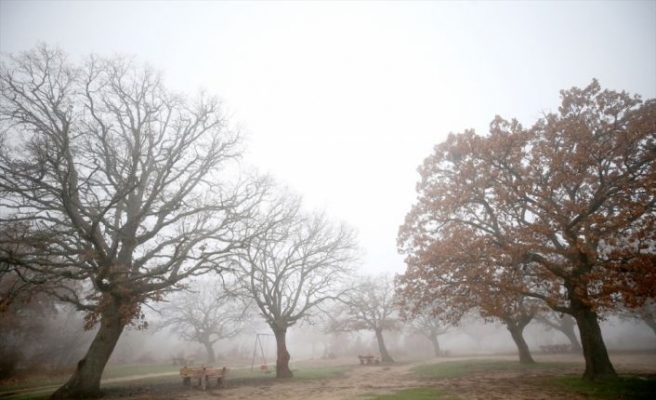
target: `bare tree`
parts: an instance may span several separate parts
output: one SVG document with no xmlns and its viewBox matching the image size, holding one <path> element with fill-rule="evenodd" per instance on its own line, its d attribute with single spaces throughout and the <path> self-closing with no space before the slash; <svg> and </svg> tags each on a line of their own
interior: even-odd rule
<svg viewBox="0 0 656 400">
<path fill-rule="evenodd" d="M 277 349 L 276 377 L 282 378 L 294 377 L 289 367 L 290 355 L 287 348 L 286 337 L 287 329 L 301 320 L 310 319 L 323 303 L 337 298 L 340 294 L 339 290 L 352 272 L 358 249 L 354 231 L 344 224 L 335 224 L 321 213 L 306 214 L 301 211 L 300 201 L 296 200 L 287 201 L 283 200 L 273 207 L 267 214 L 278 214 L 278 220 L 283 222 L 271 227 L 266 233 L 255 238 L 251 243 L 235 261 L 235 268 L 239 271 L 242 288 L 254 301 L 266 322 L 275 334 Z"/>
<path fill-rule="evenodd" d="M 636 314 L 637 318 L 641 319 L 646 325 L 650 327 L 656 335 L 656 303 L 652 300 L 644 305 L 640 309 L 636 310 Z"/>
<path fill-rule="evenodd" d="M 182 279 L 212 271 L 221 272 L 222 259 L 247 243 L 244 232 L 264 190 L 261 182 L 230 182 L 225 176 L 229 163 L 241 154 L 240 135 L 228 128 L 217 99 L 201 94 L 194 101 L 168 91 L 157 73 L 148 68 L 139 68 L 131 59 L 90 57 L 79 66 L 70 62 L 62 51 L 42 45 L 30 51 L 4 57 L 0 72 L 0 205 L 3 211 L 0 224 L 13 227 L 0 242 L 0 263 L 30 271 L 22 277 L 36 284 L 50 282 L 44 290 L 86 312 L 86 329 L 98 325 L 97 334 L 69 380 L 52 397 L 91 397 L 99 395 L 101 374 L 126 324 L 142 318 L 141 305 L 148 301 L 160 299 L 168 291 L 175 290 Z"/>
<path fill-rule="evenodd" d="M 639 320 L 643 322 L 656 334 L 656 300 L 651 299 L 644 303 L 641 307 L 637 308 L 632 308 L 628 307 L 621 309 L 616 313 L 620 318 L 628 320 Z"/>
<path fill-rule="evenodd" d="M 333 318 L 329 330 L 335 332 L 346 331 L 369 330 L 374 331 L 378 345 L 382 363 L 390 363 L 394 362 L 386 347 L 383 335 L 383 330 L 399 330 L 400 322 L 397 305 L 395 301 L 393 280 L 384 274 L 376 277 L 369 276 L 361 277 L 354 287 L 345 294 L 340 300 L 344 306 Z"/>
<path fill-rule="evenodd" d="M 171 327 L 173 332 L 178 334 L 183 340 L 201 343 L 205 347 L 207 354 L 207 362 L 212 365 L 216 360 L 214 346 L 220 340 L 234 337 L 243 332 L 249 321 L 249 304 L 230 294 L 230 292 L 223 289 L 223 283 L 216 280 L 197 282 L 190 290 L 173 295 L 166 306 L 161 309 L 163 320 L 161 328 Z"/>
<path fill-rule="evenodd" d="M 418 334 L 427 338 L 431 343 L 435 357 L 440 357 L 442 353 L 439 341 L 439 336 L 449 332 L 449 327 L 434 316 L 427 312 L 426 312 L 415 315 L 409 322 L 409 329 L 410 333 Z"/>
</svg>

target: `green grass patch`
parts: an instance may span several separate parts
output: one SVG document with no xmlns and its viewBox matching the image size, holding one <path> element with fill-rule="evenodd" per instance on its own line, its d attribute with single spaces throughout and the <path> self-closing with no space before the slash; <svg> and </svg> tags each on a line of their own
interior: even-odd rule
<svg viewBox="0 0 656 400">
<path fill-rule="evenodd" d="M 600 399 L 650 400 L 654 399 L 656 392 L 656 376 L 639 377 L 622 375 L 618 381 L 611 381 L 592 382 L 581 379 L 579 376 L 567 376 L 550 379 L 549 383 L 563 388 L 574 393 L 577 393 Z"/>
<path fill-rule="evenodd" d="M 581 364 L 575 363 L 546 362 L 531 364 L 521 364 L 517 361 L 493 360 L 465 360 L 461 361 L 450 361 L 433 364 L 427 364 L 414 367 L 412 371 L 424 377 L 443 378 L 449 378 L 466 376 L 475 373 L 494 371 L 509 371 L 529 370 L 552 369 L 561 369 L 579 366 Z"/>
<path fill-rule="evenodd" d="M 459 398 L 446 394 L 438 389 L 426 387 L 419 387 L 417 388 L 405 389 L 394 393 L 381 395 L 367 395 L 367 398 L 371 400 L 460 400 Z"/>
</svg>

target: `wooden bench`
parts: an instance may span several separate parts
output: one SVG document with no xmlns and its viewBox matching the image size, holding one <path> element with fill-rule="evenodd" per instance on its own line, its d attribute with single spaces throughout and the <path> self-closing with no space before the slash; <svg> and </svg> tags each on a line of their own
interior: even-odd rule
<svg viewBox="0 0 656 400">
<path fill-rule="evenodd" d="M 363 356 L 362 355 L 358 355 L 361 365 L 367 365 L 380 364 L 380 360 L 378 356 L 367 355 Z"/>
<path fill-rule="evenodd" d="M 208 385 L 209 387 L 209 378 L 217 378 L 217 385 L 221 387 L 225 387 L 225 378 L 229 370 L 225 367 L 221 368 L 203 367 L 188 367 L 186 366 L 180 369 L 180 374 L 183 378 L 183 385 L 191 386 L 191 379 L 195 378 L 199 379 L 199 385 L 204 391 Z"/>
</svg>

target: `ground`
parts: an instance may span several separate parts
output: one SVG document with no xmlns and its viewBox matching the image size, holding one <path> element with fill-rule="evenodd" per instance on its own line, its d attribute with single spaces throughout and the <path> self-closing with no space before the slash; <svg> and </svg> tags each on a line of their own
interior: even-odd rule
<svg viewBox="0 0 656 400">
<path fill-rule="evenodd" d="M 538 362 L 557 361 L 579 363 L 579 366 L 565 369 L 551 369 L 523 371 L 498 371 L 458 378 L 434 379 L 421 379 L 409 370 L 418 363 L 400 363 L 389 365 L 361 366 L 356 357 L 333 360 L 311 360 L 296 363 L 295 368 L 299 369 L 314 366 L 333 366 L 351 364 L 355 367 L 349 372 L 335 378 L 318 380 L 263 380 L 259 382 L 246 384 L 228 381 L 228 388 L 212 388 L 204 392 L 196 388 L 186 388 L 174 387 L 167 391 L 159 390 L 155 387 L 137 390 L 137 385 L 134 392 L 108 393 L 108 398 L 156 399 L 161 400 L 184 398 L 192 400 L 239 400 L 256 399 L 279 400 L 303 400 L 307 399 L 326 400 L 330 399 L 349 400 L 366 399 L 368 395 L 388 393 L 408 388 L 430 386 L 458 396 L 461 400 L 551 400 L 561 398 L 576 400 L 589 399 L 585 396 L 576 396 L 558 389 L 551 389 L 545 392 L 545 387 L 540 385 L 542 377 L 559 376 L 570 374 L 580 375 L 583 371 L 582 356 L 575 354 L 560 354 L 556 355 L 538 355 L 534 357 Z M 619 354 L 610 356 L 619 373 L 641 373 L 656 374 L 656 352 L 643 353 Z M 447 357 L 425 361 L 430 363 L 472 358 Z M 505 358 L 516 361 L 516 356 L 493 356 L 494 359 Z"/>
</svg>

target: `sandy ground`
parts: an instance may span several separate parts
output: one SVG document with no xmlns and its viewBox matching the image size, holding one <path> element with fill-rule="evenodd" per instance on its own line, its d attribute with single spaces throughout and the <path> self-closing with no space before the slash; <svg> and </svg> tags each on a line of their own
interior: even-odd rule
<svg viewBox="0 0 656 400">
<path fill-rule="evenodd" d="M 315 366 L 356 365 L 351 371 L 335 378 L 319 380 L 296 380 L 268 381 L 248 386 L 231 384 L 228 379 L 228 388 L 213 388 L 203 391 L 197 388 L 178 389 L 168 393 L 149 393 L 135 394 L 129 397 L 136 399 L 170 399 L 213 400 L 218 398 L 223 400 L 252 399 L 283 400 L 328 399 L 351 400 L 366 399 L 368 395 L 388 393 L 408 388 L 419 387 L 434 387 L 450 394 L 456 395 L 463 400 L 546 400 L 561 399 L 584 400 L 586 396 L 574 396 L 570 393 L 554 389 L 547 391 L 541 384 L 544 378 L 556 375 L 583 374 L 583 361 L 581 355 L 535 355 L 536 362 L 556 361 L 577 362 L 581 365 L 567 369 L 555 369 L 520 371 L 500 371 L 469 376 L 465 378 L 431 379 L 422 379 L 412 374 L 409 369 L 420 363 L 401 363 L 388 366 L 359 366 L 357 360 L 343 359 L 326 361 L 322 360 L 315 360 L 297 363 L 296 368 Z M 656 353 L 638 353 L 611 355 L 612 360 L 617 371 L 623 373 L 656 374 Z M 487 357 L 450 357 L 423 361 L 428 363 Z M 515 356 L 500 357 L 496 356 L 488 358 L 517 360 Z"/>
</svg>

